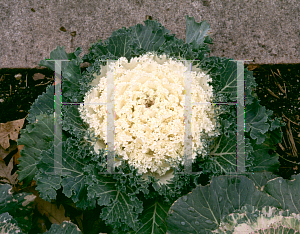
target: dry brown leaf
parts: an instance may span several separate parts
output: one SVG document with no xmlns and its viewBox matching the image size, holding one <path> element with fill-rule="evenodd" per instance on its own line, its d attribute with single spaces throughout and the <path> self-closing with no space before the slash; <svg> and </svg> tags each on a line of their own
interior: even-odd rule
<svg viewBox="0 0 300 234">
<path fill-rule="evenodd" d="M 16 120 L 5 123 L 0 123 L 0 145 L 6 150 L 10 145 L 9 141 L 10 139 L 15 141 L 18 139 L 18 135 L 20 131 L 24 124 L 25 118 L 17 120 Z"/>
<path fill-rule="evenodd" d="M 247 67 L 248 70 L 251 71 L 252 71 L 257 68 L 260 67 L 258 64 L 249 64 Z"/>
<path fill-rule="evenodd" d="M 0 183 L 5 183 L 9 184 L 14 185 L 18 183 L 18 179 L 17 181 L 18 175 L 16 171 L 12 176 L 11 173 L 12 169 L 13 170 L 13 162 L 12 158 L 7 166 L 6 166 L 5 162 L 0 161 Z"/>
<path fill-rule="evenodd" d="M 15 155 L 14 153 L 13 159 L 14 157 L 14 164 L 17 165 L 19 164 L 18 158 L 20 158 L 21 157 L 20 152 L 23 148 L 25 146 L 23 145 L 17 145 L 18 151 Z"/>
<path fill-rule="evenodd" d="M 82 63 L 80 64 L 80 68 L 86 68 L 90 66 L 91 66 L 91 64 L 87 62 Z"/>
<path fill-rule="evenodd" d="M 37 197 L 36 200 L 36 206 L 41 215 L 45 215 L 49 220 L 52 224 L 59 224 L 59 225 L 64 221 L 70 221 L 70 219 L 69 217 L 65 217 L 65 210 L 62 204 L 60 204 L 59 210 L 56 205 L 57 204 L 53 204 L 40 198 L 41 197 Z"/>
<path fill-rule="evenodd" d="M 1 159 L 5 159 L 11 152 L 17 150 L 17 144 L 16 142 L 12 142 L 8 148 L 6 150 L 0 145 L 0 161 L 2 161 Z"/>
<path fill-rule="evenodd" d="M 75 217 L 75 219 L 77 222 L 78 226 L 80 230 L 83 230 L 83 212 L 82 214 Z"/>
</svg>

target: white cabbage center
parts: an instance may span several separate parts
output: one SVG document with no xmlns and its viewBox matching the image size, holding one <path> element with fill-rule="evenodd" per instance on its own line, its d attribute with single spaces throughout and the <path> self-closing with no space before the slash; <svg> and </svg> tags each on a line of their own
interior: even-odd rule
<svg viewBox="0 0 300 234">
<path fill-rule="evenodd" d="M 115 136 L 114 141 L 116 154 L 120 155 L 143 174 L 151 172 L 162 177 L 170 170 L 170 165 L 164 160 L 174 159 L 180 162 L 184 151 L 184 134 L 185 130 L 184 119 L 184 84 L 186 67 L 183 62 L 168 59 L 165 55 L 159 56 L 148 53 L 140 57 L 132 58 L 129 63 L 126 58 L 121 58 L 114 63 L 114 80 L 115 90 L 114 94 L 115 112 Z M 197 156 L 196 149 L 200 154 L 203 149 L 199 134 L 205 132 L 212 136 L 215 129 L 214 106 L 210 104 L 192 105 L 192 139 L 193 159 Z M 81 116 L 95 132 L 100 139 L 98 148 L 104 148 L 107 141 L 107 105 L 80 105 Z M 207 82 L 212 80 L 199 69 L 195 67 L 191 73 L 192 79 L 192 94 L 191 102 L 205 103 L 212 102 L 213 92 L 212 87 Z M 96 86 L 85 95 L 84 103 L 107 103 L 107 66 L 101 66 L 101 74 L 91 83 Z"/>
</svg>

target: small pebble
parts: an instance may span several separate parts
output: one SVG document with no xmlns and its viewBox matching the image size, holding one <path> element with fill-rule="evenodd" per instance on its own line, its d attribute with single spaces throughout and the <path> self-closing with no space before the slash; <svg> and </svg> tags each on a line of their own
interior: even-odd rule
<svg viewBox="0 0 300 234">
<path fill-rule="evenodd" d="M 22 76 L 20 73 L 18 74 L 16 74 L 15 77 L 16 80 L 20 80 Z"/>
<path fill-rule="evenodd" d="M 33 78 L 36 82 L 36 80 L 44 79 L 45 77 L 46 76 L 40 73 L 35 73 L 33 77 Z"/>
</svg>

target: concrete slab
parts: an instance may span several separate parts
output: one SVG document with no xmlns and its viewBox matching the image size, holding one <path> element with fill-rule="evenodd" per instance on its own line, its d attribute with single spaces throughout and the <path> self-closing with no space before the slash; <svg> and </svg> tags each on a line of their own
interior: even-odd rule
<svg viewBox="0 0 300 234">
<path fill-rule="evenodd" d="M 266 63 L 300 63 L 300 0 L 294 0 L 238 0 L 186 0 L 182 1 L 176 0 L 153 0 L 149 1 L 143 0 L 84 0 L 80 1 L 62 0 L 49 0 L 45 1 L 29 0 L 0 0 L 0 68 L 32 68 L 37 67 L 40 60 L 49 57 L 51 51 L 59 45 L 65 46 L 68 53 L 80 45 L 83 49 L 82 55 L 87 53 L 89 45 L 99 39 L 107 39 L 112 32 L 120 28 L 133 26 L 144 21 L 146 15 L 150 15 L 173 33 L 179 38 L 185 39 L 185 15 L 193 16 L 197 22 L 206 19 L 211 26 L 211 35 L 215 44 L 210 46 L 213 56 L 223 56 L 238 59 L 245 59 L 254 60 L 255 64 Z"/>
</svg>

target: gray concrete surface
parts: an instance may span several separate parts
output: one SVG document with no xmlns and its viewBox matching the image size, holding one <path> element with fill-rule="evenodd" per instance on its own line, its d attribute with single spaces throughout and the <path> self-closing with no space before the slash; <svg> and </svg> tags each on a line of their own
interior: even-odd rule
<svg viewBox="0 0 300 234">
<path fill-rule="evenodd" d="M 247 59 L 254 60 L 254 63 L 300 63 L 300 0 L 180 0 L 80 0 L 48 0 L 44 1 L 28 0 L 0 0 L 0 68 L 30 68 L 37 67 L 40 60 L 49 57 L 51 51 L 59 45 L 66 47 L 66 51 L 70 52 L 80 45 L 83 49 L 81 56 L 88 51 L 89 44 L 101 39 L 107 39 L 112 32 L 120 28 L 133 26 L 144 21 L 146 15 L 150 15 L 178 37 L 185 40 L 185 15 L 193 16 L 197 22 L 206 19 L 211 26 L 211 35 L 215 44 L 210 46 L 213 56 L 224 56 L 236 59 Z M 75 36 L 71 37 L 71 32 L 76 32 Z"/>
</svg>

